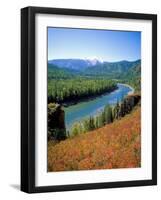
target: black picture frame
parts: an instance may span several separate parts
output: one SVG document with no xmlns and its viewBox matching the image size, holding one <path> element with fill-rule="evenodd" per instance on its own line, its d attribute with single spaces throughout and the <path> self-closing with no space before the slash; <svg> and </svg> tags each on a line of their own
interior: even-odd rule
<svg viewBox="0 0 161 200">
<path fill-rule="evenodd" d="M 64 9 L 56 8 L 34 7 L 27 7 L 21 9 L 21 190 L 28 193 L 47 192 L 53 192 L 73 190 L 97 189 L 110 188 L 138 186 L 157 185 L 157 15 L 151 14 L 128 13 L 103 11 L 89 10 Z M 79 16 L 83 16 L 117 18 L 127 19 L 152 20 L 152 179 L 148 180 L 127 181 L 115 182 L 92 183 L 84 184 L 69 185 L 49 186 L 36 187 L 35 184 L 35 117 L 35 14 L 57 14 Z"/>
</svg>

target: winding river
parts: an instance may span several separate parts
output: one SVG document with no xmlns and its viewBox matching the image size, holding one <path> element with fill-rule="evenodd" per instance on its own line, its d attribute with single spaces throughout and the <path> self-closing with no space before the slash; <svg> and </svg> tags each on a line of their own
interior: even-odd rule
<svg viewBox="0 0 161 200">
<path fill-rule="evenodd" d="M 70 105 L 70 106 L 64 108 L 65 112 L 65 119 L 66 129 L 69 130 L 74 122 L 76 122 L 81 121 L 81 120 L 86 118 L 87 117 L 95 115 L 103 109 L 107 104 L 109 105 L 113 105 L 120 101 L 127 95 L 134 92 L 134 89 L 131 87 L 125 84 L 117 84 L 118 87 L 119 88 L 114 91 L 110 93 L 106 93 L 94 99 L 89 100 L 85 102 L 81 102 L 74 105 Z"/>
</svg>

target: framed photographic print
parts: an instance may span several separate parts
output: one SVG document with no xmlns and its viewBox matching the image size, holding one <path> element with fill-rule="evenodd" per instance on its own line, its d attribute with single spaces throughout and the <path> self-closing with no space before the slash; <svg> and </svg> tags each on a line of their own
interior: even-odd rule
<svg viewBox="0 0 161 200">
<path fill-rule="evenodd" d="M 28 7 L 21 10 L 21 190 L 29 193 L 75 190 L 111 188 L 120 187 L 157 185 L 157 16 L 153 14 L 143 14 L 101 11 L 34 7 Z"/>
</svg>

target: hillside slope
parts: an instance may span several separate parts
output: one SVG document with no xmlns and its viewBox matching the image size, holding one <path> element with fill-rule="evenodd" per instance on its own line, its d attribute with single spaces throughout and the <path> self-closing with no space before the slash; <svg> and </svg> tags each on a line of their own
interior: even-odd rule
<svg viewBox="0 0 161 200">
<path fill-rule="evenodd" d="M 141 64 L 141 61 L 139 60 L 131 62 L 127 61 L 113 62 L 104 62 L 100 64 L 98 64 L 92 67 L 88 67 L 84 72 L 86 75 L 92 75 L 96 76 L 100 75 L 109 76 L 113 78 L 120 78 L 126 75 L 126 73 L 136 67 L 136 66 Z"/>
<path fill-rule="evenodd" d="M 48 171 L 60 171 L 77 170 L 100 169 L 123 168 L 131 168 L 140 167 L 141 157 L 141 151 L 140 147 L 141 143 L 140 132 L 141 132 L 140 121 L 140 107 L 136 107 L 131 114 L 129 114 L 120 120 L 115 121 L 114 123 L 110 124 L 98 129 L 82 135 L 77 136 L 73 138 L 67 139 L 57 144 L 50 141 L 48 145 Z"/>
</svg>

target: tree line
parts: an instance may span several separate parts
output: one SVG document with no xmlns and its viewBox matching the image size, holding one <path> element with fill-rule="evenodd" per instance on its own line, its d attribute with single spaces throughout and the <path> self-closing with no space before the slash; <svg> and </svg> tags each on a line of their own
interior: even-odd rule
<svg viewBox="0 0 161 200">
<path fill-rule="evenodd" d="M 63 80 L 63 79 L 56 80 L 52 79 L 53 80 L 48 80 L 48 103 L 54 102 L 58 103 L 75 102 L 80 100 L 83 99 L 97 95 L 99 95 L 106 92 L 110 92 L 117 88 L 117 86 L 116 82 L 112 80 L 102 79 L 94 79 L 86 78 L 74 78 L 70 79 Z"/>
<path fill-rule="evenodd" d="M 91 116 L 88 118 L 80 122 L 74 123 L 71 129 L 71 133 L 70 134 L 71 136 L 75 136 L 86 132 L 91 131 L 98 128 L 102 127 L 107 124 L 111 123 L 115 120 L 119 119 L 123 117 L 127 114 L 131 112 L 133 108 L 140 100 L 140 95 L 133 95 L 126 97 L 120 104 L 119 102 L 114 106 L 108 106 L 110 105 L 105 106 L 105 107 L 101 113 L 96 116 Z"/>
</svg>

